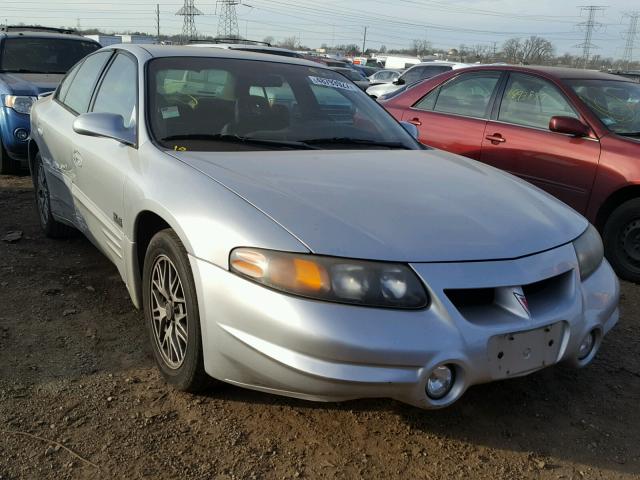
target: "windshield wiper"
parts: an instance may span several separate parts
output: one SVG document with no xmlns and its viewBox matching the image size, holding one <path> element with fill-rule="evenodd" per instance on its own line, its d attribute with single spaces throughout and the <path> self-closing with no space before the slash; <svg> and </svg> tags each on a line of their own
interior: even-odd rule
<svg viewBox="0 0 640 480">
<path fill-rule="evenodd" d="M 302 142 L 309 145 L 329 145 L 334 144 L 380 147 L 392 149 L 405 149 L 410 150 L 411 148 L 403 143 L 399 142 L 387 142 L 374 140 L 343 137 L 334 137 L 332 138 L 321 138 L 305 140 Z"/>
<path fill-rule="evenodd" d="M 308 144 L 306 142 L 263 139 L 225 134 L 183 134 L 165 137 L 161 139 L 162 142 L 166 142 L 180 140 L 195 140 L 216 141 L 220 141 L 243 144 L 261 145 L 297 149 L 305 149 L 307 150 L 319 148 Z"/>
</svg>

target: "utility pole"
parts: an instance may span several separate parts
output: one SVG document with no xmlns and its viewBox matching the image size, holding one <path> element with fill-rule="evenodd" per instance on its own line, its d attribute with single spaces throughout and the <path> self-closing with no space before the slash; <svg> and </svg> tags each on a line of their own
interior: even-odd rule
<svg viewBox="0 0 640 480">
<path fill-rule="evenodd" d="M 623 62 L 626 66 L 626 70 L 630 70 L 630 66 L 633 61 L 633 54 L 638 34 L 638 29 L 640 18 L 640 11 L 636 11 L 625 13 L 624 17 L 629 17 L 629 29 L 625 33 L 626 44 L 623 55 Z"/>
<path fill-rule="evenodd" d="M 595 45 L 592 42 L 593 33 L 603 27 L 603 23 L 596 22 L 596 16 L 598 12 L 604 11 L 607 7 L 595 5 L 589 5 L 587 6 L 580 6 L 581 12 L 587 12 L 587 21 L 578 24 L 578 27 L 583 29 L 585 32 L 585 37 L 583 42 L 575 47 L 582 48 L 583 68 L 587 68 L 590 56 L 591 50 L 599 47 Z"/>
<path fill-rule="evenodd" d="M 493 54 L 492 58 L 494 62 L 497 60 L 497 42 L 494 41 L 493 44 Z"/>
<path fill-rule="evenodd" d="M 362 51 L 363 56 L 366 50 L 366 45 L 367 31 L 368 27 L 366 26 L 365 25 L 364 30 L 363 44 Z"/>
<path fill-rule="evenodd" d="M 160 6 L 158 3 L 156 6 L 156 14 L 157 40 L 157 44 L 161 44 L 160 35 Z"/>
<path fill-rule="evenodd" d="M 184 0 L 184 6 L 175 14 L 184 17 L 182 32 L 182 42 L 187 44 L 189 40 L 197 38 L 197 32 L 195 24 L 195 16 L 204 14 L 194 6 L 194 0 Z"/>
</svg>

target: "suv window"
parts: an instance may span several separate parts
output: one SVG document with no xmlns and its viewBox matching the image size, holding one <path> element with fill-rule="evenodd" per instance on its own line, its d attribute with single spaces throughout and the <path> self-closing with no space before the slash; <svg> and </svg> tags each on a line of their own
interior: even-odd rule
<svg viewBox="0 0 640 480">
<path fill-rule="evenodd" d="M 86 58 L 79 68 L 68 89 L 64 98 L 59 98 L 64 104 L 76 113 L 86 113 L 88 109 L 90 100 L 96 83 L 102 71 L 104 66 L 112 53 L 111 50 L 97 53 Z"/>
<path fill-rule="evenodd" d="M 118 114 L 123 117 L 125 127 L 129 128 L 135 125 L 135 118 L 137 74 L 137 70 L 135 62 L 125 54 L 118 54 L 110 66 L 98 90 L 92 111 L 94 112 Z"/>
<path fill-rule="evenodd" d="M 456 78 L 442 86 L 436 100 L 434 110 L 438 112 L 456 114 L 470 117 L 487 118 L 487 110 L 492 96 L 501 74 L 495 71 L 490 73 L 474 74 L 464 74 Z"/>
<path fill-rule="evenodd" d="M 502 99 L 498 120 L 504 122 L 544 129 L 548 129 L 549 123 L 553 116 L 567 116 L 575 118 L 579 118 L 569 103 L 555 86 L 543 79 L 531 75 L 512 73 L 510 77 Z"/>
<path fill-rule="evenodd" d="M 2 44 L 2 52 L 0 52 L 0 70 L 12 72 L 35 73 L 54 73 L 61 74 L 65 73 L 75 64 L 85 56 L 99 49 L 100 45 L 96 42 L 70 39 L 30 37 L 26 35 L 15 38 L 6 38 Z"/>
</svg>

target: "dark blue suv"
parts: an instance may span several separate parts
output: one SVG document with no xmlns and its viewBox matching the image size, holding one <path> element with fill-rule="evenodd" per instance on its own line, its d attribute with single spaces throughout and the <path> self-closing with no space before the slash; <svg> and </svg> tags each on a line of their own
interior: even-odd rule
<svg viewBox="0 0 640 480">
<path fill-rule="evenodd" d="M 12 173 L 27 166 L 27 148 L 30 131 L 30 120 L 29 113 L 32 105 L 39 96 L 53 91 L 69 69 L 83 57 L 102 47 L 98 43 L 81 36 L 74 35 L 69 31 L 36 27 L 1 27 L 0 32 L 0 174 Z"/>
</svg>

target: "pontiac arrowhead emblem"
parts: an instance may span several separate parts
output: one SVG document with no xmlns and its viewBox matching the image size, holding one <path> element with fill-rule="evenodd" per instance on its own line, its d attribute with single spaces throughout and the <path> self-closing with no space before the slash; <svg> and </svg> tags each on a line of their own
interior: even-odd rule
<svg viewBox="0 0 640 480">
<path fill-rule="evenodd" d="M 529 308 L 528 302 L 524 294 L 519 292 L 514 291 L 513 294 L 516 299 L 524 311 L 527 317 L 531 318 L 531 314 Z"/>
</svg>

